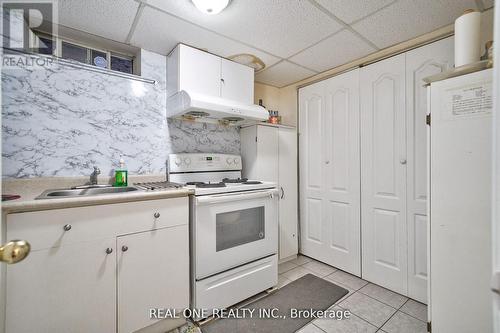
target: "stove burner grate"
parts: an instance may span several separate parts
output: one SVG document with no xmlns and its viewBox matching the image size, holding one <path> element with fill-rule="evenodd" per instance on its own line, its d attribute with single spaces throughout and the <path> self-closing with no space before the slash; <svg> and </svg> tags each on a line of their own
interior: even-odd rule
<svg viewBox="0 0 500 333">
<path fill-rule="evenodd" d="M 247 185 L 251 185 L 262 184 L 262 182 L 260 181 L 246 181 L 241 184 Z"/>
<path fill-rule="evenodd" d="M 134 185 L 140 188 L 153 191 L 154 190 L 159 190 L 172 189 L 181 188 L 182 186 L 181 184 L 170 182 L 165 181 L 162 181 L 158 182 L 144 182 L 134 183 Z"/>
<path fill-rule="evenodd" d="M 246 178 L 225 178 L 221 181 L 224 183 L 244 183 L 248 181 L 248 179 Z"/>
<path fill-rule="evenodd" d="M 226 185 L 224 182 L 214 183 L 196 182 L 187 182 L 186 185 L 194 185 L 198 188 L 215 188 L 226 187 Z"/>
</svg>

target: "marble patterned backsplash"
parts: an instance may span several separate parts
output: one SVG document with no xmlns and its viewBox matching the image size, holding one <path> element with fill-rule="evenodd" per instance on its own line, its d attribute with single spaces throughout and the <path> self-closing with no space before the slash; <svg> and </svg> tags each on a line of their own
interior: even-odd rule
<svg viewBox="0 0 500 333">
<path fill-rule="evenodd" d="M 141 76 L 158 81 L 153 84 L 72 67 L 61 63 L 54 63 L 46 68 L 23 67 L 2 69 L 2 177 L 7 178 L 20 178 L 58 176 L 81 176 L 90 174 L 94 165 L 99 166 L 103 175 L 112 175 L 122 154 L 130 174 L 156 174 L 165 172 L 168 153 L 191 152 L 212 152 L 240 154 L 240 136 L 237 128 L 212 124 L 192 123 L 166 119 L 166 60 L 164 56 L 141 50 Z"/>
</svg>

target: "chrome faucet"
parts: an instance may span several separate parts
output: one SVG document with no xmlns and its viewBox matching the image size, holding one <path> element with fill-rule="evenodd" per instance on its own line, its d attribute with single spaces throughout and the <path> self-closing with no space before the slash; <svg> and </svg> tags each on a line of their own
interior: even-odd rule
<svg viewBox="0 0 500 333">
<path fill-rule="evenodd" d="M 98 183 L 98 176 L 101 172 L 99 168 L 96 166 L 94 166 L 93 169 L 94 169 L 91 175 L 90 176 L 90 185 L 97 185 Z"/>
</svg>

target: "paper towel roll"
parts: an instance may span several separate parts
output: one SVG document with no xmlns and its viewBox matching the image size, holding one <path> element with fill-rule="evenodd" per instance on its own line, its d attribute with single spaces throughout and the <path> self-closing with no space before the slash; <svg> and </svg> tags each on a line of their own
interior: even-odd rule
<svg viewBox="0 0 500 333">
<path fill-rule="evenodd" d="M 479 61 L 481 56 L 480 33 L 481 13 L 474 11 L 467 11 L 455 21 L 455 67 L 461 66 Z"/>
</svg>

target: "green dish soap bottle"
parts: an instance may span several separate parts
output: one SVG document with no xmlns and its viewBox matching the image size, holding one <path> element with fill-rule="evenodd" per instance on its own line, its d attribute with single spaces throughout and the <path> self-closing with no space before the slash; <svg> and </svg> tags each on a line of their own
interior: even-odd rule
<svg viewBox="0 0 500 333">
<path fill-rule="evenodd" d="M 115 181 L 114 186 L 117 187 L 124 187 L 128 186 L 128 172 L 126 168 L 125 167 L 125 163 L 123 159 L 124 158 L 120 158 L 119 164 L 120 162 L 120 168 L 115 170 Z"/>
</svg>

